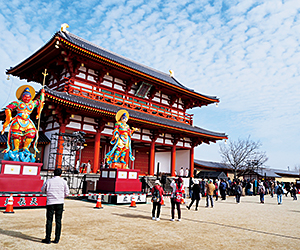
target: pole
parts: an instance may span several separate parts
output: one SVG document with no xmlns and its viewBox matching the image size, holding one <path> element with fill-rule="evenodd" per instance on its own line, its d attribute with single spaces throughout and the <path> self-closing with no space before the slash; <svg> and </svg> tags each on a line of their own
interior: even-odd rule
<svg viewBox="0 0 300 250">
<path fill-rule="evenodd" d="M 37 135 L 36 143 L 37 143 L 39 136 L 40 122 L 42 109 L 41 108 L 38 120 L 38 124 L 37 133 L 36 137 Z M 42 90 L 43 88 L 44 90 L 46 76 L 48 75 L 47 70 L 46 68 L 45 71 L 42 73 L 44 77 L 43 80 Z M 36 157 L 36 152 L 38 151 L 35 151 L 35 153 L 34 157 Z"/>
<path fill-rule="evenodd" d="M 157 166 L 157 181 L 159 178 L 159 165 L 160 163 L 158 161 Z"/>
</svg>

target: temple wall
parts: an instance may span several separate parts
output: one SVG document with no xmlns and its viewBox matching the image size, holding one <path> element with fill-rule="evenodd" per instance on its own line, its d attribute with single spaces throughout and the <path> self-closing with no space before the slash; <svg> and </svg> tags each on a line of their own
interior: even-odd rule
<svg viewBox="0 0 300 250">
<path fill-rule="evenodd" d="M 171 173 L 171 152 L 156 152 L 155 155 L 155 163 L 154 174 L 158 173 L 157 172 L 157 165 L 158 161 L 160 163 L 159 168 L 159 172 L 164 173 Z"/>
<path fill-rule="evenodd" d="M 149 157 L 149 150 L 147 149 L 137 149 L 139 150 L 135 151 L 135 154 L 134 169 L 139 169 L 141 171 L 140 174 L 144 174 L 148 175 Z"/>
<path fill-rule="evenodd" d="M 177 150 L 176 153 L 176 171 L 178 175 L 180 170 L 182 166 L 185 171 L 186 169 L 186 168 L 190 169 L 190 151 L 188 150 Z"/>
</svg>

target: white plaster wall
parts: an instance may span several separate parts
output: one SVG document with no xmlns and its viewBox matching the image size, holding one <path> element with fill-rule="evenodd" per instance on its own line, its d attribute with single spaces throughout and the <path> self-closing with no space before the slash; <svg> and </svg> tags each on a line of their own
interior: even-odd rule
<svg viewBox="0 0 300 250">
<path fill-rule="evenodd" d="M 81 129 L 81 123 L 70 122 L 66 127 L 68 128 Z"/>
<path fill-rule="evenodd" d="M 171 172 L 171 152 L 156 152 L 155 155 L 155 165 L 154 172 L 156 175 L 157 171 L 157 165 L 158 161 L 160 163 L 159 170 L 160 172 L 164 172 L 169 173 Z"/>
<path fill-rule="evenodd" d="M 84 130 L 89 131 L 96 132 L 96 129 L 95 131 L 94 126 L 84 124 L 83 129 Z"/>
<path fill-rule="evenodd" d="M 190 151 L 188 150 L 179 150 L 177 151 L 176 152 L 176 171 L 178 175 L 180 170 L 182 166 L 184 170 L 184 172 L 186 168 L 190 169 Z"/>
</svg>

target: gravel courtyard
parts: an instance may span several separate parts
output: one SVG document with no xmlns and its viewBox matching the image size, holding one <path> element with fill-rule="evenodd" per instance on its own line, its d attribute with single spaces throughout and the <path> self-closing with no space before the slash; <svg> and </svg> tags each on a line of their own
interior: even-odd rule
<svg viewBox="0 0 300 250">
<path fill-rule="evenodd" d="M 300 201 L 292 201 L 292 197 L 284 197 L 282 205 L 278 205 L 276 198 L 266 196 L 264 205 L 259 203 L 259 195 L 250 197 L 241 197 L 241 204 L 235 204 L 234 197 L 228 197 L 226 201 L 217 201 L 214 208 L 205 208 L 205 201 L 201 200 L 199 210 L 195 211 L 194 206 L 189 210 L 182 204 L 182 221 L 170 222 L 170 205 L 169 198 L 166 198 L 166 205 L 162 207 L 161 220 L 157 222 L 150 219 L 152 206 L 148 198 L 148 204 L 137 204 L 137 208 L 131 208 L 127 205 L 118 206 L 112 205 L 103 205 L 104 209 L 93 209 L 96 203 L 66 199 L 61 240 L 58 244 L 47 245 L 40 242 L 45 237 L 45 209 L 15 209 L 15 214 L 5 214 L 0 211 L 0 249 L 193 249 L 262 249 L 300 249 Z M 54 237 L 54 230 L 52 236 Z"/>
</svg>

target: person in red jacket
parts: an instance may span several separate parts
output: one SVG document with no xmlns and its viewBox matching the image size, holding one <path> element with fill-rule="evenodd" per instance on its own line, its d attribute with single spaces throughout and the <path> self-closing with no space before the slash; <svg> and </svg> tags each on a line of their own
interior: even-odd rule
<svg viewBox="0 0 300 250">
<path fill-rule="evenodd" d="M 160 216 L 161 205 L 163 204 L 163 195 L 164 191 L 160 184 L 159 180 L 156 180 L 154 186 L 151 190 L 152 196 L 153 207 L 152 212 L 152 220 L 160 221 L 158 220 L 160 220 L 159 216 Z M 157 206 L 157 215 L 155 218 L 155 214 L 156 208 Z"/>
</svg>

